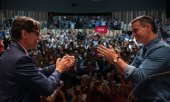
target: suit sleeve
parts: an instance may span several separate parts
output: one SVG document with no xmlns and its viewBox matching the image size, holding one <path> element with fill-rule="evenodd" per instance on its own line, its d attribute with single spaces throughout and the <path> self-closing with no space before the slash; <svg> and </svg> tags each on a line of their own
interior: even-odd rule
<svg viewBox="0 0 170 102">
<path fill-rule="evenodd" d="M 27 90 L 32 91 L 32 92 L 40 95 L 44 95 L 47 96 L 52 94 L 56 88 L 58 83 L 60 79 L 60 75 L 62 75 L 57 71 L 53 71 L 53 73 L 47 78 L 43 73 L 42 74 L 38 68 L 36 68 L 34 60 L 30 57 L 29 56 L 25 56 L 21 58 L 17 61 L 15 69 L 15 77 L 17 82 Z"/>
<path fill-rule="evenodd" d="M 43 68 L 39 68 L 40 72 L 42 73 L 47 77 L 49 77 L 55 70 L 55 65 L 53 65 Z"/>
</svg>

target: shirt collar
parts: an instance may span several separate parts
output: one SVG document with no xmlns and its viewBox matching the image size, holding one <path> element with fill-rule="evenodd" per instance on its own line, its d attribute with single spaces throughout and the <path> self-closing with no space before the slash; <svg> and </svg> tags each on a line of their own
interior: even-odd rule
<svg viewBox="0 0 170 102">
<path fill-rule="evenodd" d="M 160 39 L 161 38 L 157 37 L 153 39 L 145 46 L 143 47 L 147 50 L 150 49 L 152 46 L 160 41 Z"/>
<path fill-rule="evenodd" d="M 28 51 L 19 43 L 20 45 L 24 50 L 27 56 L 29 55 Z"/>
</svg>

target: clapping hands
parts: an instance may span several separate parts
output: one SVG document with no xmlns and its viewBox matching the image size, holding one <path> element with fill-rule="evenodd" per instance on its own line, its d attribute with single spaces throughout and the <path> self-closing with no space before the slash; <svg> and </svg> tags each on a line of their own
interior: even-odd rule
<svg viewBox="0 0 170 102">
<path fill-rule="evenodd" d="M 113 64 L 113 58 L 118 57 L 118 55 L 111 45 L 109 45 L 109 48 L 107 48 L 102 45 L 98 45 L 97 50 L 99 58 L 100 57 L 102 57 L 106 59 L 111 63 Z"/>
<path fill-rule="evenodd" d="M 69 70 L 70 70 L 70 68 L 74 65 L 75 61 L 75 60 L 74 56 L 65 55 L 63 58 L 58 58 L 56 62 L 56 70 L 57 70 L 62 73 L 63 72 Z"/>
</svg>

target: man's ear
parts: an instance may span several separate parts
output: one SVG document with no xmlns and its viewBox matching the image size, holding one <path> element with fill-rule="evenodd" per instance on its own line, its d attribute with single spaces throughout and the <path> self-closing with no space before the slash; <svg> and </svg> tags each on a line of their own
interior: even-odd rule
<svg viewBox="0 0 170 102">
<path fill-rule="evenodd" d="M 22 38 L 26 38 L 26 32 L 27 34 L 26 30 L 21 30 L 21 32 Z"/>
</svg>

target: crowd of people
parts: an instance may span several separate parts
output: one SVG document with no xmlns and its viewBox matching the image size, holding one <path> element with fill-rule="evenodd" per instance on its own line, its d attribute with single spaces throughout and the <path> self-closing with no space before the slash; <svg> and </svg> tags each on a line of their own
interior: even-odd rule
<svg viewBox="0 0 170 102">
<path fill-rule="evenodd" d="M 58 18 L 52 19 L 48 25 L 49 28 L 72 29 L 70 30 L 63 30 L 56 36 L 50 32 L 48 38 L 44 39 L 43 38 L 38 42 L 37 49 L 32 49 L 28 51 L 29 55 L 35 60 L 35 64 L 36 68 L 44 68 L 51 65 L 56 64 L 57 58 L 62 58 L 67 55 L 74 56 L 75 60 L 75 64 L 67 71 L 63 71 L 60 81 L 52 95 L 46 96 L 41 95 L 41 101 L 44 102 L 106 102 L 104 101 L 111 102 L 126 102 L 127 98 L 132 90 L 134 86 L 131 80 L 126 80 L 123 74 L 120 74 L 118 69 L 116 68 L 117 66 L 109 62 L 106 56 L 103 57 L 98 55 L 97 49 L 98 45 L 103 45 L 103 47 L 109 48 L 111 44 L 115 51 L 122 60 L 128 64 L 132 63 L 136 55 L 138 50 L 142 49 L 142 45 L 140 44 L 132 38 L 132 34 L 135 30 L 133 28 L 131 33 L 124 31 L 120 34 L 112 36 L 108 36 L 103 34 L 101 35 L 97 33 L 95 34 L 88 34 L 84 32 L 77 32 L 73 30 L 79 26 L 69 26 L 61 21 L 66 22 L 69 24 L 70 22 L 75 23 L 77 18 L 75 17 L 68 19 L 64 17 Z M 169 20 L 164 26 L 160 20 L 155 20 L 155 23 L 158 29 L 159 34 L 157 35 L 164 41 L 169 37 L 170 25 Z M 8 26 L 4 24 L 1 28 L 0 37 L 1 35 L 1 42 L 3 42 L 0 46 L 0 48 L 3 47 L 2 54 L 9 48 L 9 44 L 11 43 L 11 39 L 5 37 L 8 30 L 2 30 Z M 96 26 L 98 26 L 91 21 L 98 20 L 106 20 L 105 18 L 99 17 L 96 18 L 90 17 L 84 21 L 92 22 L 84 25 L 87 27 L 79 27 L 85 29 L 91 27 L 92 29 Z M 111 29 L 115 26 L 112 24 Z M 8 28 L 10 30 L 10 23 Z M 91 18 L 94 19 L 87 20 Z M 105 22 L 105 27 L 107 24 Z M 83 22 L 82 24 L 87 23 Z M 24 37 L 24 31 L 23 34 Z"/>
<path fill-rule="evenodd" d="M 124 22 L 119 20 L 115 18 L 113 18 L 109 15 L 105 16 L 49 16 L 47 27 L 53 29 L 51 28 L 58 29 L 93 29 L 97 26 L 105 26 L 109 29 L 111 29 L 118 30 L 123 29 L 124 23 Z"/>
</svg>

